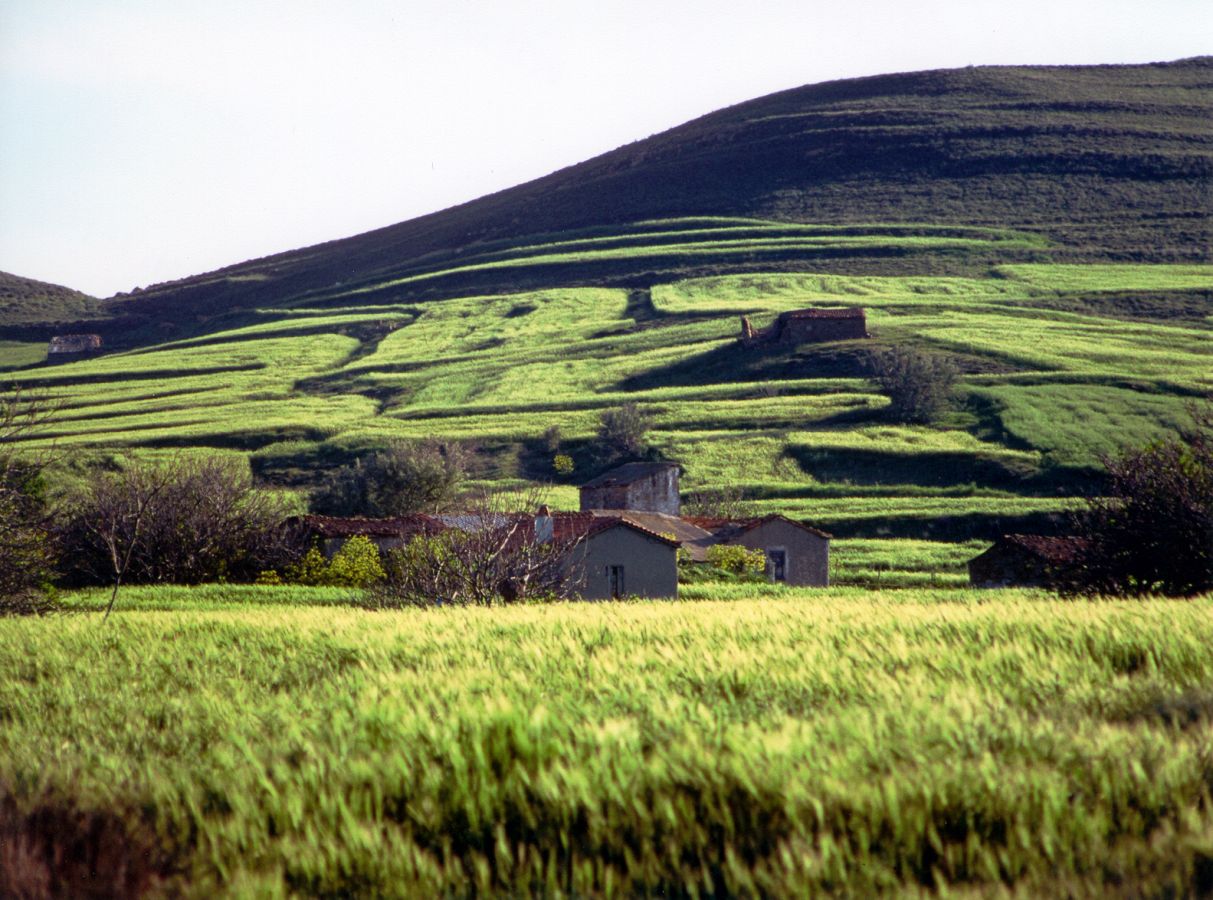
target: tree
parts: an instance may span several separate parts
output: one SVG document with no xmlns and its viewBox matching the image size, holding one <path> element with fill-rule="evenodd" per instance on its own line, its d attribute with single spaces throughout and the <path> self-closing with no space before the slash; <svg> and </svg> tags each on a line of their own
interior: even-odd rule
<svg viewBox="0 0 1213 900">
<path fill-rule="evenodd" d="M 516 602 L 536 597 L 561 598 L 569 596 L 577 576 L 574 553 L 581 540 L 577 535 L 556 534 L 553 519 L 511 511 L 536 507 L 537 497 L 534 492 L 485 494 L 471 501 L 459 524 L 435 534 L 415 536 L 403 549 L 389 552 L 385 560 L 386 580 L 368 594 L 368 605 L 377 608 L 445 604 L 490 606 L 500 602 Z"/>
<path fill-rule="evenodd" d="M 889 413 L 896 421 L 906 423 L 929 423 L 937 417 L 949 401 L 959 372 L 951 361 L 941 356 L 901 346 L 894 346 L 870 354 L 868 364 L 871 379 L 890 400 Z"/>
<path fill-rule="evenodd" d="M 51 607 L 48 591 L 56 558 L 56 548 L 50 532 L 50 511 L 45 499 L 44 470 L 49 461 L 45 455 L 19 454 L 13 446 L 19 440 L 28 438 L 48 421 L 53 410 L 43 399 L 23 397 L 18 390 L 0 398 L 0 614 L 25 614 L 45 611 Z"/>
<path fill-rule="evenodd" d="M 295 553 L 291 537 L 281 525 L 289 510 L 283 497 L 255 487 L 246 462 L 222 457 L 181 457 L 165 462 L 130 461 L 119 471 L 100 474 L 90 480 L 62 527 L 62 542 L 72 565 L 70 573 L 77 581 L 114 584 L 111 606 L 121 584 L 133 582 L 194 584 L 222 580 L 253 580 L 260 571 L 281 565 Z"/>
<path fill-rule="evenodd" d="M 314 512 L 331 515 L 348 516 L 392 517 L 413 512 L 437 513 L 450 508 L 456 500 L 469 463 L 469 453 L 459 444 L 428 441 L 419 443 L 393 442 L 384 449 L 339 470 L 313 496 L 311 506 Z"/>
<path fill-rule="evenodd" d="M 1075 518 L 1075 534 L 1083 540 L 1071 569 L 1062 575 L 1062 591 L 1069 594 L 1190 596 L 1213 590 L 1213 408 L 1194 412 L 1195 428 L 1180 435 L 1104 460 L 1108 473 L 1108 493 L 1089 499 L 1085 510 Z"/>
<path fill-rule="evenodd" d="M 652 424 L 652 416 L 634 403 L 628 402 L 615 409 L 609 409 L 602 412 L 598 432 L 598 441 L 605 455 L 612 461 L 637 458 L 645 455 L 649 450 L 647 434 Z"/>
</svg>

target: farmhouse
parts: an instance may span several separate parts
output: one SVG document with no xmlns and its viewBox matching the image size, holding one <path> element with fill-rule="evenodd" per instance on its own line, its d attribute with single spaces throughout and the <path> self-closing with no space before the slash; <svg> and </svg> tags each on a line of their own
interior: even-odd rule
<svg viewBox="0 0 1213 900">
<path fill-rule="evenodd" d="M 763 517 L 733 520 L 690 517 L 686 521 L 698 525 L 711 533 L 713 543 L 744 546 L 749 549 L 764 550 L 767 560 L 767 574 L 770 581 L 798 586 L 826 587 L 829 583 L 829 542 L 831 537 L 828 533 L 777 514 L 771 514 Z"/>
<path fill-rule="evenodd" d="M 418 536 L 434 536 L 453 529 L 464 531 L 499 529 L 506 546 L 553 541 L 567 549 L 562 566 L 576 593 L 584 599 L 606 599 L 631 595 L 655 598 L 676 597 L 678 540 L 649 530 L 622 517 L 574 513 L 551 513 L 544 507 L 535 516 L 520 514 L 470 514 L 432 515 L 417 513 L 385 519 L 349 518 L 313 515 L 295 517 L 287 523 L 304 541 L 318 540 L 325 555 L 331 558 L 348 538 L 358 535 L 368 537 L 382 553 L 401 548 Z"/>
<path fill-rule="evenodd" d="M 570 546 L 565 567 L 577 594 L 585 599 L 607 599 L 629 596 L 656 598 L 672 598 L 678 596 L 678 539 L 648 529 L 621 516 L 603 516 L 584 513 L 550 514 L 552 539 Z M 537 532 L 542 538 L 545 528 L 545 510 L 536 519 Z"/>
<path fill-rule="evenodd" d="M 694 562 L 706 562 L 710 547 L 725 543 L 764 551 L 769 579 L 775 582 L 805 586 L 828 586 L 829 534 L 780 515 L 746 518 L 680 516 L 679 467 L 676 463 L 630 463 L 604 473 L 582 487 L 580 512 L 552 512 L 544 505 L 536 514 L 500 513 L 413 514 L 387 519 L 351 518 L 311 515 L 293 518 L 288 524 L 306 541 L 319 541 L 325 555 L 331 557 L 347 539 L 358 534 L 370 538 L 382 553 L 405 546 L 416 537 L 437 535 L 453 529 L 468 532 L 498 530 L 504 547 L 554 542 L 565 556 L 564 569 L 577 594 L 586 599 L 638 596 L 656 598 L 677 596 L 679 548 Z"/>
<path fill-rule="evenodd" d="M 1050 537 L 1037 535 L 1009 534 L 1002 536 L 986 551 L 969 561 L 968 566 L 971 586 L 990 588 L 1018 586 L 1053 587 L 1084 546 L 1083 539 L 1072 537 Z"/>
<path fill-rule="evenodd" d="M 403 547 L 416 536 L 431 536 L 442 532 L 446 527 L 437 517 L 417 513 L 393 518 L 382 518 L 340 517 L 317 515 L 298 516 L 287 520 L 286 525 L 306 543 L 317 542 L 326 557 L 331 558 L 351 536 L 364 536 L 371 540 L 382 553 Z"/>
<path fill-rule="evenodd" d="M 97 334 L 69 334 L 53 336 L 50 341 L 47 354 L 74 354 L 96 352 L 100 351 L 102 344 L 101 336 Z"/>
<path fill-rule="evenodd" d="M 741 319 L 741 340 L 744 345 L 758 345 L 768 343 L 793 344 L 867 338 L 865 309 L 858 307 L 840 308 L 806 308 L 781 313 L 771 325 L 764 329 L 755 330 L 746 316 Z"/>
<path fill-rule="evenodd" d="M 682 516 L 678 491 L 678 465 L 670 463 L 631 463 L 605 473 L 581 488 L 581 512 L 597 516 L 619 518 L 652 532 L 670 536 L 677 540 L 692 561 L 706 562 L 708 549 L 715 544 L 728 544 L 763 550 L 767 557 L 768 576 L 772 581 L 801 586 L 828 586 L 829 534 L 779 515 L 750 518 L 719 518 Z"/>
</svg>

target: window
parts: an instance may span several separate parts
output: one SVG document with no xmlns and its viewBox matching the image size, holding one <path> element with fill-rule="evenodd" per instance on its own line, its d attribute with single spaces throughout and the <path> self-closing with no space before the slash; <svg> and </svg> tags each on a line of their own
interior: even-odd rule
<svg viewBox="0 0 1213 900">
<path fill-rule="evenodd" d="M 768 574 L 773 581 L 782 582 L 786 580 L 786 550 L 782 548 L 771 548 L 766 550 L 767 556 L 767 566 Z"/>
<path fill-rule="evenodd" d="M 625 591 L 624 580 L 624 567 L 620 565 L 607 566 L 607 573 L 610 595 L 613 598 L 618 598 L 623 596 Z"/>
</svg>

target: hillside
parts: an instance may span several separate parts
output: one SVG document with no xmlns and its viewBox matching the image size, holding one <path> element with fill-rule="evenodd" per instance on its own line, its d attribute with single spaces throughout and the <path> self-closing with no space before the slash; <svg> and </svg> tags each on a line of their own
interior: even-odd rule
<svg viewBox="0 0 1213 900">
<path fill-rule="evenodd" d="M 808 87 L 743 104 L 528 185 L 392 228 L 239 266 L 113 301 L 105 346 L 126 351 L 14 374 L 13 380 L 60 403 L 45 441 L 100 456 L 124 449 L 148 456 L 195 448 L 245 457 L 262 478 L 289 489 L 307 489 L 334 466 L 394 437 L 458 441 L 477 451 L 476 478 L 501 484 L 557 481 L 550 498 L 556 507 L 576 504 L 575 483 L 594 473 L 593 439 L 601 411 L 631 401 L 653 413 L 655 450 L 684 464 L 687 500 L 737 493 L 753 511 L 778 511 L 808 519 L 843 538 L 836 559 L 843 577 L 953 578 L 977 542 L 1001 531 L 1064 528 L 1063 513 L 1097 481 L 1100 454 L 1164 434 L 1185 423 L 1185 405 L 1213 391 L 1213 264 L 1208 260 L 1209 60 L 1153 66 L 977 69 L 881 77 Z M 896 343 L 948 357 L 962 373 L 955 410 L 935 426 L 897 426 L 864 374 L 867 351 Z M 740 315 L 760 328 L 782 312 L 810 305 L 865 308 L 869 339 L 748 350 L 738 342 Z M 546 432 L 555 426 L 576 470 L 557 477 Z"/>
<path fill-rule="evenodd" d="M 107 317 L 96 298 L 70 288 L 0 272 L 0 322 L 6 327 L 0 328 L 0 370 L 37 363 L 45 359 L 46 340 L 55 329 L 50 323 L 79 321 Z"/>
<path fill-rule="evenodd" d="M 1209 260 L 1213 168 L 1213 57 L 1144 66 L 986 67 L 890 75 L 805 86 L 731 107 L 524 185 L 447 210 L 365 234 L 245 263 L 144 291 L 115 308 L 155 319 L 156 327 L 233 308 L 281 304 L 300 295 L 385 282 L 419 271 L 451 268 L 508 245 L 539 244 L 570 231 L 620 228 L 638 221 L 690 216 L 750 217 L 785 222 L 830 224 L 917 223 L 1018 229 L 1048 238 L 1063 261 L 1197 262 Z M 561 268 L 538 273 L 507 269 L 456 278 L 409 292 L 409 297 L 638 280 L 664 280 L 754 267 L 744 258 Z M 859 272 L 971 272 L 959 260 L 914 260 L 856 254 L 763 261 L 763 267 Z M 398 291 L 365 299 L 402 299 Z"/>
</svg>

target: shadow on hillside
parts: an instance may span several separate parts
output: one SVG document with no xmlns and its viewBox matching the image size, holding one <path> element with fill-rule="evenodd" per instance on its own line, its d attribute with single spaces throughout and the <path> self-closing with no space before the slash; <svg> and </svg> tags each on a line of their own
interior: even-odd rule
<svg viewBox="0 0 1213 900">
<path fill-rule="evenodd" d="M 694 386 L 719 383 L 815 378 L 860 378 L 865 376 L 867 352 L 878 344 L 865 341 L 851 341 L 787 348 L 777 346 L 747 347 L 738 340 L 623 380 L 616 386 L 621 390 L 636 391 L 675 386 Z"/>
</svg>

